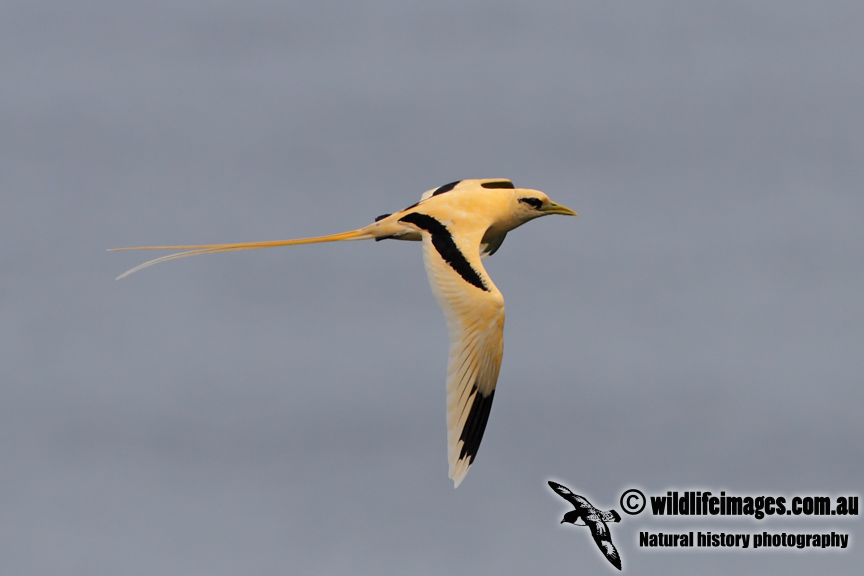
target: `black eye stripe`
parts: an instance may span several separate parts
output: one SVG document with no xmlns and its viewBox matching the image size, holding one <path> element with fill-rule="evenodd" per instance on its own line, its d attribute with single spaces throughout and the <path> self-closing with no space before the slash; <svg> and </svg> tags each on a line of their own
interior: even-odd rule
<svg viewBox="0 0 864 576">
<path fill-rule="evenodd" d="M 537 198 L 529 197 L 524 198 L 520 198 L 519 201 L 527 204 L 531 206 L 535 209 L 540 210 L 543 204 L 541 200 Z"/>
</svg>

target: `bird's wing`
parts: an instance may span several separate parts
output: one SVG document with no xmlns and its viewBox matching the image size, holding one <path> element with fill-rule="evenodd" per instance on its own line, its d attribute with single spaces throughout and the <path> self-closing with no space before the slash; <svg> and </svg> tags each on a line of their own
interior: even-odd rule
<svg viewBox="0 0 864 576">
<path fill-rule="evenodd" d="M 595 508 L 583 497 L 574 493 L 564 486 L 551 481 L 548 481 L 549 486 L 557 493 L 576 507 L 576 509 L 594 512 Z"/>
<path fill-rule="evenodd" d="M 487 423 L 500 366 L 503 348 L 504 303 L 502 295 L 494 285 L 480 262 L 479 249 L 482 232 L 451 233 L 441 222 L 430 216 L 413 212 L 401 219 L 420 228 L 423 238 L 424 260 L 431 288 L 446 317 L 450 339 L 450 347 L 447 374 L 447 416 L 449 475 L 457 487 L 464 478 L 475 457 Z"/>
<path fill-rule="evenodd" d="M 601 551 L 610 563 L 618 569 L 622 569 L 621 559 L 617 550 L 611 540 L 611 535 L 607 525 L 601 521 L 589 523 L 593 538 Z"/>
<path fill-rule="evenodd" d="M 506 236 L 506 232 L 495 236 L 483 239 L 488 241 L 480 245 L 480 257 L 483 259 L 494 254 L 501 246 Z"/>
<path fill-rule="evenodd" d="M 602 520 L 605 522 L 619 522 L 621 519 L 620 515 L 614 510 L 604 512 L 600 512 Z"/>
</svg>

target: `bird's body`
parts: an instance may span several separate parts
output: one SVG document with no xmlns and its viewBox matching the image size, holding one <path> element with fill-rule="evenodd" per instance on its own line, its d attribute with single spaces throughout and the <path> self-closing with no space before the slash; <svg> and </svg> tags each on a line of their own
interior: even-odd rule
<svg viewBox="0 0 864 576">
<path fill-rule="evenodd" d="M 573 505 L 575 510 L 567 512 L 560 523 L 569 523 L 581 526 L 587 526 L 590 530 L 593 538 L 598 547 L 610 563 L 618 569 L 622 568 L 620 555 L 611 540 L 611 534 L 606 522 L 620 522 L 620 517 L 615 510 L 601 511 L 592 505 L 585 497 L 575 494 L 565 486 L 549 481 L 549 485 L 554 491 Z"/>
<path fill-rule="evenodd" d="M 457 487 L 463 480 L 475 456 L 484 432 L 496 385 L 503 349 L 504 302 L 502 296 L 481 264 L 481 259 L 494 253 L 500 246 L 507 232 L 534 218 L 550 214 L 576 215 L 573 211 L 552 202 L 542 192 L 515 188 L 509 180 L 501 179 L 457 181 L 426 192 L 419 202 L 399 212 L 380 216 L 372 224 L 356 230 L 328 236 L 267 242 L 189 246 L 159 246 L 119 249 L 180 249 L 186 251 L 151 260 L 123 274 L 120 278 L 153 264 L 185 256 L 269 247 L 364 239 L 396 239 L 423 242 L 425 265 L 432 290 L 446 316 L 451 341 L 447 377 L 447 411 L 449 474 Z"/>
</svg>

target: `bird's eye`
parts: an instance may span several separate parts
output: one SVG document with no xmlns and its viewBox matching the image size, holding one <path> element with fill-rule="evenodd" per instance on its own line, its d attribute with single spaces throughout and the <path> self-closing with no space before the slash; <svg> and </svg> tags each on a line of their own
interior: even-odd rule
<svg viewBox="0 0 864 576">
<path fill-rule="evenodd" d="M 526 197 L 524 198 L 520 198 L 519 201 L 525 203 L 529 205 L 536 210 L 540 210 L 543 204 L 541 200 L 537 198 L 531 197 Z"/>
</svg>

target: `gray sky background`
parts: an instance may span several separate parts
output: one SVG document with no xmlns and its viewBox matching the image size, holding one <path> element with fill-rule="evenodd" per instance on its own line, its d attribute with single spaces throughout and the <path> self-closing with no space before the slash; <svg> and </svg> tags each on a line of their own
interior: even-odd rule
<svg viewBox="0 0 864 576">
<path fill-rule="evenodd" d="M 652 494 L 705 488 L 743 495 L 859 494 L 864 476 L 864 189 L 864 4 L 854 1 L 580 2 L 276 2 L 32 2 L 0 3 L 0 520 L 0 564 L 5 575 L 435 574 L 614 573 L 584 529 L 557 524 L 569 506 L 545 486 L 553 478 L 608 510 L 630 486 Z M 265 240 L 341 232 L 415 202 L 423 191 L 457 178 L 508 177 L 578 211 L 579 218 L 546 218 L 514 231 L 486 267 L 508 301 L 504 360 L 491 419 L 475 465 L 458 491 L 447 477 L 444 386 L 448 342 L 443 317 L 428 288 L 419 244 L 358 242 L 220 255 L 163 264 L 116 283 L 112 278 L 147 258 L 147 253 L 106 254 L 108 246 Z M 627 572 L 638 574 L 858 574 L 863 561 L 861 519 L 653 519 L 645 513 L 611 527 Z M 850 532 L 851 551 L 644 551 L 637 547 L 639 531 Z"/>
</svg>

